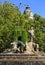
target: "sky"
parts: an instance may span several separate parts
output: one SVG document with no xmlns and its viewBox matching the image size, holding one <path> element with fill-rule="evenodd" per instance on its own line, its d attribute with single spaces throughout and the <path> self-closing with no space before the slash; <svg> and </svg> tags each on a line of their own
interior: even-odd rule
<svg viewBox="0 0 45 65">
<path fill-rule="evenodd" d="M 7 1 L 14 4 L 19 7 L 19 3 L 22 3 L 22 5 L 24 4 L 29 5 L 31 10 L 33 13 L 34 15 L 36 13 L 45 18 L 45 0 L 0 0 L 0 3 L 4 3 L 2 2 Z M 21 13 L 23 13 L 26 6 L 21 6 L 20 5 L 20 9 Z"/>
</svg>

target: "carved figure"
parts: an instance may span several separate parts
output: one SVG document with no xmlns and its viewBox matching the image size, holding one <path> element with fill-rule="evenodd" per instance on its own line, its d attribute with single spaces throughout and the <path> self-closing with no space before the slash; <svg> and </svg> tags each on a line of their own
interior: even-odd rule
<svg viewBox="0 0 45 65">
<path fill-rule="evenodd" d="M 32 26 L 31 28 L 28 32 L 30 33 L 31 42 L 33 42 L 34 36 L 34 30 Z"/>
</svg>

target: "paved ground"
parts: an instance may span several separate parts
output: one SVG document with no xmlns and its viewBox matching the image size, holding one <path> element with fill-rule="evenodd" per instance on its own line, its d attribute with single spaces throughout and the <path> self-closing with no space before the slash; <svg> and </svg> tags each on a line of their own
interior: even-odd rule
<svg viewBox="0 0 45 65">
<path fill-rule="evenodd" d="M 45 65 L 45 62 L 0 62 L 0 65 Z"/>
</svg>

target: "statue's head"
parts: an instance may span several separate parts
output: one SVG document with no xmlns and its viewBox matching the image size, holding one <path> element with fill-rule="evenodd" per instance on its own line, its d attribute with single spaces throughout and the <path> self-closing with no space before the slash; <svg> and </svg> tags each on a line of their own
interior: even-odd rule
<svg viewBox="0 0 45 65">
<path fill-rule="evenodd" d="M 31 27 L 31 30 L 35 28 Z"/>
</svg>

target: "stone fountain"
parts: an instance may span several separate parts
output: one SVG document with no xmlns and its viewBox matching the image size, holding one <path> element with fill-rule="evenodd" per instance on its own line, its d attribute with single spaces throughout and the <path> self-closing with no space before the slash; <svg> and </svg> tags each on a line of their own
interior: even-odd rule
<svg viewBox="0 0 45 65">
<path fill-rule="evenodd" d="M 33 27 L 28 31 L 31 35 L 31 41 L 25 43 L 27 44 L 25 46 L 22 41 L 14 42 L 11 43 L 11 47 L 12 45 L 11 49 L 7 49 L 7 50 L 3 52 L 5 53 L 0 53 L 0 65 L 45 65 L 45 56 L 40 55 L 38 54 L 39 50 L 39 45 L 33 42 L 35 41 L 33 41 L 34 35 L 34 31 Z M 21 50 L 20 45 L 24 45 L 23 46 Z M 7 51 L 8 51 L 8 52 L 7 53 Z"/>
</svg>

